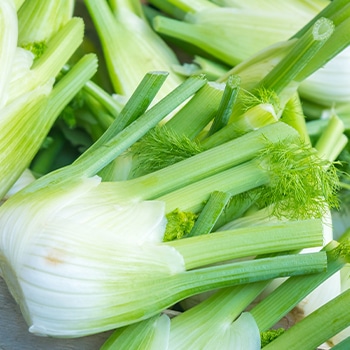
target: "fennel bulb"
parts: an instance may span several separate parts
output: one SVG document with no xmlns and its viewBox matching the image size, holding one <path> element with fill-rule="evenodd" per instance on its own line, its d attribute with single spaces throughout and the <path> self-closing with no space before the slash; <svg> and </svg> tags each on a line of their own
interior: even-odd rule
<svg viewBox="0 0 350 350">
<path fill-rule="evenodd" d="M 88 333 L 99 332 L 122 324 L 133 312 L 135 318 L 145 318 L 143 307 L 148 307 L 145 299 L 153 299 L 154 283 L 159 277 L 159 282 L 172 274 L 184 271 L 184 262 L 182 256 L 172 247 L 156 245 L 161 241 L 166 222 L 164 218 L 164 204 L 158 201 L 125 203 L 105 202 L 105 198 L 97 191 L 100 180 L 97 176 L 64 188 L 60 186 L 38 192 L 28 197 L 17 194 L 17 200 L 12 202 L 8 201 L 2 207 L 11 206 L 1 213 L 2 231 L 0 244 L 2 273 L 29 326 L 29 331 L 37 334 L 57 336 L 78 336 Z M 20 213 L 23 220 L 13 225 L 14 217 Z"/>
<path fill-rule="evenodd" d="M 227 246 L 226 237 L 219 235 L 210 235 L 200 245 L 197 237 L 189 238 L 187 252 L 185 239 L 179 246 L 162 242 L 165 228 L 165 203 L 158 200 L 142 201 L 125 196 L 123 201 L 119 193 L 113 194 L 114 187 L 101 186 L 100 177 L 95 177 L 52 183 L 48 186 L 39 188 L 34 184 L 28 186 L 5 202 L 0 209 L 0 259 L 1 273 L 19 305 L 31 333 L 59 337 L 78 337 L 128 325 L 151 317 L 186 297 L 211 289 L 290 275 L 318 272 L 324 269 L 326 254 L 319 253 L 284 256 L 215 266 L 201 269 L 195 268 L 228 259 L 221 254 L 207 248 L 221 241 Z M 322 238 L 318 220 L 299 223 L 313 230 L 312 237 L 285 239 L 282 244 L 288 247 L 313 246 Z M 194 246 L 206 251 L 205 257 L 191 262 Z M 261 247 L 263 252 L 275 252 L 276 246 Z M 288 226 L 273 228 L 272 233 L 286 229 L 290 230 Z M 230 258 L 236 249 L 236 243 L 231 249 Z M 235 232 L 224 234 L 229 237 Z"/>
</svg>

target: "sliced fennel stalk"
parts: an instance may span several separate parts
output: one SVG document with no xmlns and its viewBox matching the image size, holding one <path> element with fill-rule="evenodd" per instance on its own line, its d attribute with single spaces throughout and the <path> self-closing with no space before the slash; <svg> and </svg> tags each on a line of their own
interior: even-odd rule
<svg viewBox="0 0 350 350">
<path fill-rule="evenodd" d="M 349 303 L 350 289 L 348 289 L 315 311 L 285 332 L 265 347 L 267 350 L 283 348 L 286 344 L 291 349 L 299 349 L 299 344 L 294 339 L 303 339 L 303 345 L 311 349 L 320 345 L 339 332 L 350 325 L 349 314 L 344 306 Z"/>
</svg>

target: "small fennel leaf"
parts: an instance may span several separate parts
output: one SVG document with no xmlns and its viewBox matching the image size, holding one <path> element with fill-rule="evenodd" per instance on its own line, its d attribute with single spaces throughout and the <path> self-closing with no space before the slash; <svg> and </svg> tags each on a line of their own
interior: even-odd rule
<svg viewBox="0 0 350 350">
<path fill-rule="evenodd" d="M 337 194 L 339 188 L 339 180 L 337 170 L 334 163 L 321 159 L 318 155 L 317 151 L 301 140 L 298 142 L 279 142 L 274 144 L 270 143 L 260 153 L 260 166 L 267 169 L 270 175 L 270 181 L 268 185 L 263 186 L 258 201 L 259 205 L 266 206 L 275 203 L 272 215 L 279 217 L 285 216 L 291 219 L 319 218 L 323 216 L 327 208 L 339 208 L 339 202 Z"/>
<path fill-rule="evenodd" d="M 279 98 L 275 91 L 266 88 L 262 86 L 257 88 L 250 92 L 244 89 L 241 89 L 242 92 L 239 97 L 241 102 L 243 106 L 243 110 L 246 111 L 260 104 L 272 104 L 276 111 L 278 111 L 281 109 L 280 102 Z"/>
<path fill-rule="evenodd" d="M 138 176 L 153 172 L 173 164 L 202 152 L 202 148 L 195 142 L 184 135 L 180 135 L 166 126 L 158 126 L 150 131 L 132 147 L 131 152 L 137 159 L 137 164 L 134 171 Z"/>
</svg>

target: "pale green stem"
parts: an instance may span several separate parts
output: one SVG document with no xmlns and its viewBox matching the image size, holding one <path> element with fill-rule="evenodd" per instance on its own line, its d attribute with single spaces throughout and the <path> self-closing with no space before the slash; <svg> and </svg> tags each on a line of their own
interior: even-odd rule
<svg viewBox="0 0 350 350">
<path fill-rule="evenodd" d="M 318 150 L 320 157 L 333 161 L 335 160 L 334 155 L 335 148 L 337 148 L 337 152 L 339 147 L 335 147 L 342 138 L 343 133 L 345 130 L 344 124 L 340 118 L 333 114 L 329 120 L 327 125 L 325 129 L 324 129 L 314 147 Z M 340 152 L 335 155 L 338 156 Z"/>
<path fill-rule="evenodd" d="M 159 16 L 160 12 L 160 11 L 169 15 L 174 18 L 181 19 L 185 18 L 186 12 L 181 10 L 176 6 L 172 4 L 167 1 L 161 0 L 149 0 L 148 3 L 154 6 L 158 9 L 157 13 Z M 149 6 L 146 6 L 145 11 L 146 15 L 150 9 Z M 152 14 L 151 18 L 151 22 L 154 17 L 154 14 Z"/>
<path fill-rule="evenodd" d="M 271 104 L 260 104 L 253 107 L 244 113 L 240 115 L 237 119 L 230 122 L 215 133 L 204 139 L 200 141 L 200 145 L 205 149 L 208 149 L 238 137 L 246 133 L 263 127 L 274 123 L 278 121 L 278 118 Z"/>
<path fill-rule="evenodd" d="M 200 50 L 210 47 L 210 51 L 214 52 L 221 60 L 227 64 L 232 65 L 232 58 L 230 54 L 226 54 L 212 46 L 213 45 L 208 44 L 208 40 L 206 35 L 202 33 L 203 29 L 199 27 L 194 24 L 185 22 L 186 21 L 177 20 L 163 16 L 156 16 L 153 20 L 153 27 L 155 31 L 161 35 L 167 36 L 178 41 L 183 45 L 185 43 L 189 43 L 193 46 Z"/>
<path fill-rule="evenodd" d="M 213 191 L 215 192 L 211 193 L 207 203 L 206 203 L 204 208 L 201 212 L 194 225 L 188 237 L 207 234 L 211 232 L 218 219 L 222 213 L 229 201 L 232 196 L 228 193 L 217 191 Z"/>
<path fill-rule="evenodd" d="M 121 94 L 126 95 L 126 88 L 122 86 L 117 75 L 118 70 L 115 66 L 115 62 L 119 62 L 116 58 L 117 53 L 112 48 L 112 43 L 115 42 L 115 36 L 120 34 L 120 27 L 116 19 L 108 5 L 106 0 L 101 1 L 91 0 L 83 0 L 94 22 L 95 27 L 100 39 L 102 46 L 104 50 L 104 56 L 109 72 L 115 72 L 109 75 L 110 79 L 114 88 L 114 90 Z"/>
<path fill-rule="evenodd" d="M 140 1 L 130 0 L 109 0 L 108 3 L 115 15 L 116 15 L 117 17 L 121 10 L 125 8 L 134 13 L 139 17 L 143 18 L 142 6 Z"/>
<path fill-rule="evenodd" d="M 91 78 L 96 71 L 97 67 L 97 60 L 93 53 L 84 57 L 74 65 L 70 72 L 63 77 L 55 86 L 49 95 L 46 101 L 38 101 L 34 100 L 30 102 L 26 108 L 26 115 L 27 119 L 26 122 L 18 123 L 17 128 L 21 128 L 16 133 L 16 143 L 13 139 L 11 146 L 7 145 L 7 151 L 12 148 L 16 151 L 16 159 L 9 153 L 9 159 L 5 162 L 7 171 L 9 171 L 8 177 L 7 184 L 2 183 L 0 197 L 5 194 L 32 160 L 39 149 L 44 139 L 55 121 L 64 108 L 69 102 L 79 91 L 87 80 Z M 3 175 L 3 179 L 7 178 L 4 170 Z"/>
<path fill-rule="evenodd" d="M 223 75 L 228 71 L 228 67 L 222 64 L 207 58 L 196 55 L 195 54 L 193 61 L 196 64 L 200 67 L 200 72 L 204 74 L 208 77 L 209 80 L 215 80 L 222 76 Z"/>
<path fill-rule="evenodd" d="M 334 30 L 333 22 L 325 18 L 321 18 L 314 24 L 312 28 L 296 41 L 294 46 L 289 54 L 284 57 L 262 80 L 258 85 L 273 90 L 278 94 L 279 94 L 292 82 L 296 79 L 298 75 L 309 62 L 318 52 L 325 43 L 331 36 Z"/>
<path fill-rule="evenodd" d="M 270 175 L 266 170 L 262 169 L 256 161 L 254 160 L 235 166 L 227 170 L 225 170 L 191 184 L 182 187 L 174 191 L 156 198 L 166 203 L 166 211 L 170 212 L 178 208 L 183 211 L 188 211 L 196 213 L 200 212 L 204 208 L 204 203 L 208 200 L 210 193 L 216 190 L 230 193 L 231 196 L 246 192 L 255 188 L 266 185 L 270 182 Z"/>
<path fill-rule="evenodd" d="M 290 278 L 285 281 L 270 294 L 252 309 L 250 311 L 256 321 L 260 331 L 265 331 L 272 327 L 318 286 L 343 267 L 346 263 L 346 258 L 334 256 L 332 250 L 336 248 L 337 244 L 333 240 L 322 250 L 327 252 L 327 269 L 319 274 L 310 276 L 302 276 Z M 321 322 L 326 322 L 323 320 L 318 320 Z M 301 340 L 304 338 L 297 338 Z"/>
<path fill-rule="evenodd" d="M 208 134 L 208 137 L 221 129 L 228 124 L 236 99 L 237 99 L 240 85 L 240 80 L 239 76 L 230 76 L 227 81 L 225 87 L 224 91 L 219 107 Z"/>
<path fill-rule="evenodd" d="M 233 187 L 237 186 L 233 193 L 242 192 L 268 182 L 268 176 L 265 171 L 257 167 L 255 162 L 238 166 L 240 164 L 256 157 L 257 153 L 266 147 L 266 140 L 272 143 L 279 142 L 284 139 L 291 139 L 297 135 L 295 130 L 283 123 L 276 123 L 249 133 L 239 138 L 209 150 L 147 175 L 126 181 L 105 184 L 110 188 L 115 187 L 116 192 L 125 198 L 154 199 L 165 200 L 168 212 L 183 206 L 189 209 L 199 210 L 202 206 L 202 202 L 208 199 L 208 195 L 215 190 L 224 191 L 231 191 Z M 235 180 L 230 179 L 231 173 L 237 174 Z M 244 182 L 238 186 L 236 182 Z"/>
<path fill-rule="evenodd" d="M 170 320 L 167 315 L 163 314 L 162 315 L 156 314 L 156 315 L 140 322 L 135 323 L 126 327 L 118 328 L 108 338 L 99 350 L 131 349 L 143 349 L 147 350 L 156 349 L 166 349 L 168 344 L 168 336 L 170 329 Z"/>
<path fill-rule="evenodd" d="M 175 248 L 184 257 L 186 269 L 192 269 L 201 266 L 231 259 L 236 259 L 244 257 L 288 251 L 298 250 L 308 247 L 313 247 L 322 245 L 323 234 L 321 221 L 316 219 L 308 220 L 297 220 L 284 223 L 276 223 L 264 226 L 260 225 L 240 228 L 233 230 L 216 232 L 209 235 L 185 238 L 164 243 Z"/>
<path fill-rule="evenodd" d="M 333 150 L 331 150 L 326 159 L 332 162 L 333 161 L 335 161 L 343 150 L 344 150 L 347 145 L 349 140 L 347 136 L 344 134 L 342 134 L 336 142 L 335 142 Z"/>
<path fill-rule="evenodd" d="M 343 9 L 347 16 L 338 24 L 335 19 L 334 24 L 336 25 L 335 30 L 331 37 L 331 40 L 327 40 L 324 45 L 320 49 L 317 54 L 313 56 L 304 68 L 299 73 L 296 78 L 297 81 L 303 81 L 314 72 L 324 66 L 325 64 L 348 46 L 350 42 L 350 17 L 350 4 Z"/>
<path fill-rule="evenodd" d="M 350 288 L 341 294 L 322 306 L 318 309 L 293 326 L 266 346 L 263 350 L 274 350 L 287 349 L 291 350 L 310 349 L 314 349 L 350 325 L 350 314 L 347 305 L 350 305 Z"/>
<path fill-rule="evenodd" d="M 70 20 L 73 14 L 74 4 L 74 0 L 50 0 L 46 1 L 34 0 L 26 1 L 18 12 L 19 30 L 19 45 L 36 42 L 44 41 L 50 39 L 51 36 Z"/>
<path fill-rule="evenodd" d="M 33 72 L 42 80 L 49 77 L 56 77 L 64 65 L 79 46 L 83 38 L 84 24 L 81 18 L 72 18 L 47 42 L 47 47 L 42 56 L 35 61 L 32 68 Z"/>
<path fill-rule="evenodd" d="M 120 132 L 128 125 L 137 119 L 140 115 L 144 114 L 167 77 L 167 72 L 158 72 L 146 74 L 136 89 L 133 95 L 133 98 L 130 98 L 118 116 L 113 122 L 102 136 L 81 156 L 78 162 L 87 157 L 88 157 L 100 147 L 111 139 Z"/>
<path fill-rule="evenodd" d="M 144 320 L 161 312 L 165 309 L 186 298 L 199 293 L 211 290 L 235 285 L 261 281 L 279 277 L 309 273 L 317 273 L 324 270 L 326 263 L 326 256 L 322 253 L 312 253 L 310 254 L 301 254 L 280 256 L 226 264 L 204 268 L 196 269 L 175 274 L 161 278 L 157 282 L 157 288 L 154 288 L 154 281 L 145 281 L 142 292 L 137 300 L 130 301 L 122 305 L 118 305 L 116 311 L 117 313 L 113 323 L 121 326 L 130 324 L 130 321 Z"/>
<path fill-rule="evenodd" d="M 170 342 L 176 343 L 183 337 L 185 332 L 190 332 L 191 329 L 203 329 L 203 331 L 207 331 L 207 327 L 213 325 L 222 323 L 226 321 L 233 322 L 245 309 L 264 289 L 270 281 L 269 280 L 242 285 L 239 285 L 223 289 L 198 304 L 175 317 L 171 321 L 171 325 Z"/>
<path fill-rule="evenodd" d="M 310 138 L 307 129 L 305 118 L 303 111 L 301 102 L 298 93 L 295 93 L 287 103 L 283 111 L 282 115 L 281 120 L 291 126 L 297 130 L 299 134 L 301 139 L 307 144 L 311 145 Z"/>
<path fill-rule="evenodd" d="M 317 20 L 323 17 L 328 18 L 332 17 L 337 14 L 343 14 L 344 17 L 346 17 L 346 11 L 344 12 L 345 8 L 349 4 L 348 0 L 335 0 L 331 1 L 327 7 L 326 7 L 321 11 L 310 21 L 302 28 L 296 33 L 294 34 L 292 38 L 299 38 L 307 32 L 314 24 Z"/>
<path fill-rule="evenodd" d="M 185 298 L 198 293 L 224 287 L 261 281 L 279 277 L 295 275 L 301 275 L 309 273 L 318 273 L 325 270 L 326 262 L 325 253 L 319 252 L 318 253 L 298 254 L 287 255 L 236 262 L 199 269 L 195 269 L 182 274 L 173 275 L 173 287 L 171 295 L 173 300 L 179 301 Z"/>
<path fill-rule="evenodd" d="M 181 110 L 174 115 L 166 124 L 166 126 L 180 135 L 185 135 L 191 139 L 195 138 L 213 118 L 217 112 L 221 99 L 223 95 L 224 87 L 222 84 L 214 83 L 209 82 L 189 101 L 183 106 Z"/>
<path fill-rule="evenodd" d="M 78 177 L 91 176 L 95 175 L 106 166 L 114 159 L 121 154 L 145 134 L 149 130 L 155 126 L 167 115 L 188 98 L 198 91 L 206 82 L 203 77 L 194 77 L 188 79 L 181 85 L 169 94 L 122 131 L 112 137 L 108 136 L 106 142 L 92 152 L 87 151 L 71 165 L 53 172 L 41 178 L 30 186 L 30 190 L 42 188 L 54 183 L 69 181 L 73 178 Z M 157 75 L 164 73 L 153 73 Z M 109 134 L 108 129 L 106 132 Z"/>
</svg>

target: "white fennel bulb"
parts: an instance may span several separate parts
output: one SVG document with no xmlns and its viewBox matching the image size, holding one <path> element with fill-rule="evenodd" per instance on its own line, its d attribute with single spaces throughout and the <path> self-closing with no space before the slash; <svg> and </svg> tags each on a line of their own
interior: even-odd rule
<svg viewBox="0 0 350 350">
<path fill-rule="evenodd" d="M 131 319 L 142 319 L 147 317 L 147 312 L 142 312 L 144 306 L 147 310 L 147 300 L 158 297 L 153 294 L 155 281 L 159 280 L 161 290 L 162 281 L 174 273 L 184 271 L 183 257 L 172 247 L 156 244 L 161 241 L 166 222 L 164 216 L 164 204 L 159 201 L 127 202 L 123 203 L 106 201 L 104 194 L 98 191 L 100 180 L 98 176 L 73 183 L 67 187 L 55 186 L 34 192 L 29 196 L 17 193 L 16 199 L 3 204 L 0 216 L 1 227 L 0 240 L 0 261 L 2 273 L 28 324 L 30 332 L 43 335 L 73 337 L 99 332 L 129 323 Z"/>
</svg>

